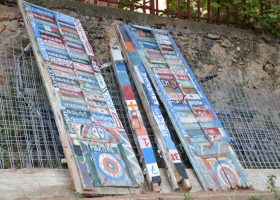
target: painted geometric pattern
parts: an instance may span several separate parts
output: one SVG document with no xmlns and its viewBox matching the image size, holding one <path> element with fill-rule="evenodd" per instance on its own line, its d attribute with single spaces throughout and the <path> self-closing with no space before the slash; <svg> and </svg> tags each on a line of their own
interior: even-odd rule
<svg viewBox="0 0 280 200">
<path fill-rule="evenodd" d="M 28 15 L 28 20 L 31 26 L 41 54 L 47 65 L 61 113 L 63 117 L 76 162 L 77 167 L 80 173 L 81 181 L 84 189 L 88 190 L 95 186 L 128 186 L 137 187 L 143 184 L 143 176 L 137 160 L 114 106 L 102 76 L 90 45 L 79 20 L 66 15 L 39 7 L 35 5 L 24 2 L 24 8 Z"/>
<path fill-rule="evenodd" d="M 128 74 L 128 72 L 119 47 L 116 36 L 112 36 L 110 41 L 111 45 L 111 53 L 114 64 L 113 67 L 121 90 L 122 98 L 124 102 L 129 121 L 130 126 L 134 133 L 134 138 L 137 145 L 138 151 L 139 157 L 140 155 L 140 160 L 143 160 L 144 167 L 146 168 L 146 177 L 149 184 L 151 190 L 153 190 L 153 184 L 160 184 L 161 180 L 159 170 L 150 140 L 147 132 L 139 109 L 136 101 L 131 83 Z"/>
<path fill-rule="evenodd" d="M 239 186 L 246 187 L 250 185 L 249 181 L 243 169 L 229 143 L 230 139 L 227 135 L 222 125 L 202 91 L 198 83 L 171 36 L 167 31 L 153 29 L 135 25 L 126 25 L 126 29 L 141 60 L 159 96 L 165 107 L 178 136 L 205 190 L 211 189 L 214 190 L 222 190 Z"/>
<path fill-rule="evenodd" d="M 152 85 L 149 80 L 148 75 L 134 46 L 132 42 L 125 29 L 124 25 L 118 25 L 118 31 L 121 36 L 124 45 L 128 55 L 128 59 L 130 60 L 132 69 L 130 69 L 131 73 L 133 77 L 137 89 L 138 86 L 138 92 L 143 98 L 147 105 L 149 105 L 149 110 L 145 111 L 150 114 L 155 121 L 149 123 L 153 124 L 154 133 L 158 129 L 159 135 L 155 135 L 157 140 L 159 140 L 157 143 L 159 148 L 162 154 L 168 169 L 168 164 L 170 172 L 169 177 L 171 182 L 175 183 L 173 189 L 176 189 L 178 186 L 177 182 L 182 182 L 182 180 L 188 180 L 188 176 L 179 154 L 171 137 L 171 135 L 168 129 L 163 116 L 159 107 L 159 103 L 153 89 Z M 164 145 L 163 147 L 159 144 L 163 143 Z M 177 176 L 180 176 L 179 180 L 178 181 Z"/>
</svg>

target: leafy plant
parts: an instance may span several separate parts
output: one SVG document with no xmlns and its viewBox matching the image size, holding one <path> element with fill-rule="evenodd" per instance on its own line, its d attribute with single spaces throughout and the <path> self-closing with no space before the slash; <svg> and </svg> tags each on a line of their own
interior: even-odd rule
<svg viewBox="0 0 280 200">
<path fill-rule="evenodd" d="M 129 0 L 121 0 L 122 3 L 124 7 L 124 9 L 128 9 L 129 10 L 131 6 L 132 2 L 134 2 L 134 6 L 140 6 L 141 4 L 140 5 L 141 0 L 133 0 L 135 1 Z"/>
<path fill-rule="evenodd" d="M 268 186 L 269 187 L 267 187 L 269 191 L 273 194 L 276 200 L 280 200 L 280 195 L 278 193 L 276 185 L 276 179 L 277 179 L 275 175 L 269 175 L 268 178 L 268 182 L 267 180 Z"/>
<path fill-rule="evenodd" d="M 257 28 L 261 28 L 260 29 L 269 31 L 276 35 L 280 37 L 280 5 L 276 5 L 274 6 L 273 6 L 269 9 L 265 11 L 264 11 L 263 15 L 258 16 L 258 17 L 255 24 L 253 25 Z"/>
<path fill-rule="evenodd" d="M 211 19 L 214 20 L 219 16 L 220 18 L 225 20 L 229 12 L 230 14 L 229 22 L 233 24 L 238 21 L 241 26 L 253 29 L 257 29 L 266 32 L 270 32 L 280 37 L 280 4 L 275 0 L 227 0 L 211 0 L 210 6 L 211 10 Z M 170 0 L 169 7 L 171 15 L 175 16 L 178 12 L 177 0 Z M 206 17 L 207 13 L 207 0 L 200 0 L 200 11 L 201 17 Z M 182 16 L 186 16 L 187 10 L 187 0 L 180 0 L 180 12 Z M 197 8 L 198 1 L 191 1 L 190 6 L 190 11 L 193 16 L 197 16 L 198 11 Z"/>
<path fill-rule="evenodd" d="M 263 200 L 259 197 L 255 196 L 251 196 L 251 197 L 246 200 Z"/>
<path fill-rule="evenodd" d="M 189 194 L 191 193 L 185 193 L 184 196 L 184 200 L 194 200 L 194 198 Z"/>
</svg>

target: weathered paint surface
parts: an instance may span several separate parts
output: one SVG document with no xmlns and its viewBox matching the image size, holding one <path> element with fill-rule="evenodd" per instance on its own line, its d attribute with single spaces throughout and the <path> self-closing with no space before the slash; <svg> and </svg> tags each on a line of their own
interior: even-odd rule
<svg viewBox="0 0 280 200">
<path fill-rule="evenodd" d="M 148 117 L 150 116 L 149 120 L 154 130 L 157 141 L 158 147 L 160 151 L 168 169 L 169 177 L 174 190 L 178 189 L 178 183 L 183 184 L 183 188 L 187 190 L 191 188 L 186 171 L 179 154 L 171 137 L 171 136 L 159 107 L 159 103 L 153 89 L 148 77 L 147 73 L 135 48 L 123 25 L 117 26 L 117 31 L 121 39 L 124 49 L 130 62 L 129 69 L 134 79 L 135 84 L 142 101 L 145 106 L 146 104 L 146 110 Z"/>
<path fill-rule="evenodd" d="M 246 187 L 250 185 L 248 178 L 238 160 L 229 143 L 230 139 L 227 135 L 222 125 L 202 91 L 198 83 L 168 31 L 152 29 L 148 27 L 133 25 L 126 25 L 126 29 L 141 60 L 157 92 L 167 111 L 172 123 L 189 158 L 205 190 L 211 189 L 214 190 L 224 190 L 229 188 L 242 187 Z"/>
<path fill-rule="evenodd" d="M 126 108 L 126 112 L 128 117 L 130 126 L 133 131 L 135 142 L 137 146 L 140 160 L 142 160 L 144 165 L 144 169 L 146 172 L 146 176 L 149 186 L 151 190 L 158 190 L 161 181 L 159 169 L 156 160 L 150 140 L 147 132 L 139 109 L 135 98 L 133 89 L 129 78 L 127 69 L 118 44 L 117 39 L 115 34 L 111 38 L 110 44 L 111 48 L 111 55 L 113 62 L 114 71 L 116 75 L 121 91 L 122 98 Z"/>
<path fill-rule="evenodd" d="M 66 15 L 39 7 L 35 5 L 24 2 L 24 6 L 36 40 L 42 57 L 46 63 L 55 93 L 60 111 L 63 117 L 76 163 L 84 190 L 90 190 L 94 187 L 102 186 L 131 187 L 140 187 L 143 183 L 143 176 L 142 172 L 132 148 L 115 108 L 96 61 L 91 47 L 79 20 Z"/>
</svg>

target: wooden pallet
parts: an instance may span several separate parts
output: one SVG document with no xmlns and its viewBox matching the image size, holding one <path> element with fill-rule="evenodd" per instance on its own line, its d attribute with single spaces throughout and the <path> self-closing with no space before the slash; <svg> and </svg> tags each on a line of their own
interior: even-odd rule
<svg viewBox="0 0 280 200">
<path fill-rule="evenodd" d="M 137 194 L 141 192 L 144 180 L 142 172 L 127 136 L 119 119 L 92 51 L 79 20 L 75 19 L 71 17 L 30 4 L 19 0 L 18 4 L 23 15 L 25 24 L 42 79 L 44 85 L 54 114 L 60 138 L 70 173 L 72 178 L 75 191 L 85 196 L 115 195 L 120 194 Z M 99 100 L 102 99 L 103 104 L 107 109 L 109 120 L 99 120 L 95 111 L 102 108 L 95 106 L 93 111 L 91 110 L 89 98 L 96 98 L 96 92 L 92 93 L 89 88 L 99 88 L 94 91 L 100 92 Z M 67 37 L 77 33 L 75 36 L 79 42 L 74 43 L 82 48 L 74 54 L 70 47 L 70 41 Z M 81 58 L 89 59 L 90 65 L 79 64 L 76 60 Z M 42 28 L 43 31 L 48 32 L 43 38 L 38 27 Z M 48 51 L 49 45 L 53 47 Z M 61 49 L 66 50 L 67 55 Z M 94 132 L 97 130 L 102 132 Z"/>
</svg>

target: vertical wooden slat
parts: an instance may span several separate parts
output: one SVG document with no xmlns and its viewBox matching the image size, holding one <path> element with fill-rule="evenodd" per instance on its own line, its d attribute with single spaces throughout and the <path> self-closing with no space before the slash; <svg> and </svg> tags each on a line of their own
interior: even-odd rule
<svg viewBox="0 0 280 200">
<path fill-rule="evenodd" d="M 94 0 L 94 4 L 97 5 L 97 0 Z"/>
<path fill-rule="evenodd" d="M 146 0 L 143 0 L 142 2 L 143 6 L 142 4 L 143 13 L 146 14 Z"/>
</svg>

